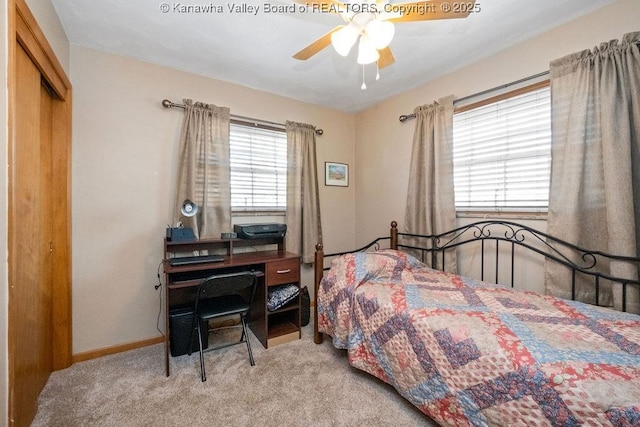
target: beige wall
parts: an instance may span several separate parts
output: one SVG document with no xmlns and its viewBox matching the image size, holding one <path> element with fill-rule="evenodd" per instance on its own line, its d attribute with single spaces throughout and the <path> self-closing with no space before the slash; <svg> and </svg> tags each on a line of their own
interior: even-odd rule
<svg viewBox="0 0 640 427">
<path fill-rule="evenodd" d="M 74 354 L 158 336 L 156 325 L 159 307 L 158 291 L 154 290 L 158 265 L 161 259 L 164 229 L 172 219 L 178 140 L 183 110 L 167 110 L 160 105 L 164 97 L 178 103 L 187 98 L 229 107 L 234 114 L 282 123 L 287 120 L 309 123 L 324 129 L 324 135 L 317 139 L 318 169 L 323 170 L 325 160 L 354 164 L 353 116 L 243 87 L 81 47 L 71 46 L 71 79 L 74 86 L 73 115 L 73 310 Z M 354 243 L 355 185 L 346 188 L 326 187 L 320 183 L 321 212 L 326 246 L 338 249 L 352 247 Z M 304 269 L 303 284 L 312 285 L 312 271 Z"/>
<path fill-rule="evenodd" d="M 449 94 L 461 97 L 545 70 L 550 60 L 635 30 L 640 19 L 637 0 L 622 0 L 543 35 L 353 116 L 243 87 L 76 46 L 69 48 L 50 3 L 28 0 L 64 67 L 68 70 L 74 89 L 73 160 L 73 302 L 74 354 L 158 336 L 156 325 L 159 305 L 158 294 L 154 289 L 158 264 L 162 257 L 162 236 L 167 223 L 171 220 L 176 155 L 181 113 L 164 109 L 159 104 L 164 97 L 178 103 L 184 97 L 230 107 L 234 114 L 280 122 L 291 120 L 310 123 L 324 129 L 325 134 L 318 139 L 318 166 L 321 171 L 326 160 L 351 164 L 350 186 L 346 188 L 320 186 L 326 251 L 345 250 L 386 232 L 392 218 L 403 223 L 413 122 L 398 123 L 398 115 L 411 112 L 417 106 Z M 0 315 L 0 351 L 6 343 L 6 321 Z M 6 281 L 6 261 L 0 265 L 0 280 Z M 312 273 L 305 269 L 303 283 L 312 284 Z M 6 234 L 6 206 L 0 219 L 5 225 L 0 233 Z M 0 291 L 0 304 L 6 306 L 6 289 Z"/>
<path fill-rule="evenodd" d="M 395 97 L 356 115 L 356 153 L 357 165 L 355 178 L 357 183 L 356 204 L 356 243 L 362 244 L 379 235 L 386 235 L 391 219 L 399 222 L 399 230 L 403 230 L 409 165 L 414 125 L 413 120 L 401 124 L 398 119 L 399 115 L 412 113 L 416 106 L 428 104 L 441 97 L 452 94 L 459 98 L 548 70 L 549 61 L 574 52 L 584 50 L 611 39 L 620 39 L 625 33 L 640 30 L 640 3 L 636 0 L 619 0 L 612 4 L 543 34 L 533 39 L 468 66 L 409 92 Z M 546 223 L 537 221 L 538 228 L 545 229 Z M 409 59 L 396 58 L 400 61 Z"/>
</svg>

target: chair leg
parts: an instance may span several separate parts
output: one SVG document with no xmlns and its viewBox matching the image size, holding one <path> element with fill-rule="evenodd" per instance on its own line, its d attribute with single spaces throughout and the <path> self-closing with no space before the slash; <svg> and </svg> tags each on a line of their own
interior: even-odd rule
<svg viewBox="0 0 640 427">
<path fill-rule="evenodd" d="M 241 316 L 241 321 L 243 329 L 243 335 L 244 335 L 246 339 L 246 343 L 250 359 L 250 365 L 253 366 L 255 365 L 250 344 L 249 336 L 248 336 L 246 323 L 245 318 L 245 316 Z"/>
<path fill-rule="evenodd" d="M 198 336 L 199 352 L 200 357 L 201 375 L 201 381 L 204 382 L 206 381 L 206 375 L 204 363 L 204 358 L 202 344 L 202 338 L 201 323 L 199 319 L 198 318 L 197 327 Z"/>
</svg>

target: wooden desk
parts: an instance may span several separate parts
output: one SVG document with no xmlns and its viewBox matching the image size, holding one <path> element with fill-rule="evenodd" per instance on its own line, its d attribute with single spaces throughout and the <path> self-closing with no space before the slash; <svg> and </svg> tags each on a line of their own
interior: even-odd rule
<svg viewBox="0 0 640 427">
<path fill-rule="evenodd" d="M 218 273 L 252 270 L 257 273 L 258 282 L 249 320 L 249 326 L 255 335 L 265 348 L 301 338 L 300 319 L 300 297 L 279 310 L 271 312 L 267 310 L 267 291 L 269 286 L 292 283 L 300 285 L 300 255 L 285 251 L 283 238 L 262 238 L 260 239 L 207 239 L 185 242 L 170 242 L 165 239 L 163 268 L 165 277 L 165 358 L 166 376 L 170 374 L 169 362 L 170 352 L 169 312 L 171 308 L 187 304 L 193 304 L 195 288 L 206 277 Z M 224 254 L 224 261 L 209 263 L 173 266 L 169 263 L 169 259 L 179 254 L 192 255 L 191 251 L 204 251 Z M 251 252 L 235 253 L 238 248 L 255 248 L 269 246 L 277 248 L 270 250 L 255 250 Z"/>
</svg>

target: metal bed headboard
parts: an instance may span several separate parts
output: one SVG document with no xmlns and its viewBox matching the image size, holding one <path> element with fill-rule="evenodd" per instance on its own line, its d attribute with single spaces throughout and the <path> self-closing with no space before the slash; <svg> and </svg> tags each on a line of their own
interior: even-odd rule
<svg viewBox="0 0 640 427">
<path fill-rule="evenodd" d="M 514 286 L 516 247 L 523 247 L 568 268 L 571 272 L 571 299 L 576 300 L 576 278 L 580 274 L 592 277 L 594 281 L 595 301 L 599 301 L 599 296 L 602 279 L 622 285 L 622 310 L 627 311 L 627 287 L 640 285 L 639 277 L 616 277 L 609 272 L 607 267 L 610 262 L 631 263 L 637 272 L 640 268 L 640 257 L 619 256 L 596 250 L 585 249 L 525 225 L 508 221 L 484 220 L 465 225 L 441 234 L 429 235 L 422 235 L 398 232 L 396 222 L 392 220 L 390 236 L 377 238 L 357 250 L 327 254 L 322 253 L 322 244 L 316 245 L 316 262 L 323 266 L 322 270 L 316 268 L 316 284 L 321 278 L 322 272 L 330 268 L 324 266 L 324 259 L 346 254 L 380 249 L 381 243 L 389 241 L 388 248 L 413 251 L 420 254 L 423 262 L 430 261 L 431 267 L 444 270 L 448 252 L 464 245 L 480 241 L 481 273 L 480 280 L 485 280 L 485 264 L 489 256 L 486 249 L 486 242 L 495 242 L 495 250 L 492 256 L 496 275 L 494 283 L 498 283 L 499 266 L 501 257 L 500 246 L 507 245 L 510 255 L 508 262 L 510 266 L 510 286 Z"/>
</svg>

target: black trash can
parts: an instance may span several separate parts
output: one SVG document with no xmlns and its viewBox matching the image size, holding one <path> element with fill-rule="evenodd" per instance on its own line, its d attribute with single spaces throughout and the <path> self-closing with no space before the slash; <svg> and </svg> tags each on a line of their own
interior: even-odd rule
<svg viewBox="0 0 640 427">
<path fill-rule="evenodd" d="M 189 353 L 188 349 L 190 338 L 190 330 L 192 325 L 194 313 L 193 307 L 180 307 L 169 310 L 169 323 L 170 353 L 172 357 L 183 355 Z M 208 324 L 204 321 L 201 325 L 202 335 L 202 345 L 203 349 L 208 348 Z M 192 347 L 192 353 L 199 351 L 198 343 L 196 337 L 198 332 L 194 330 L 194 341 Z"/>
</svg>

